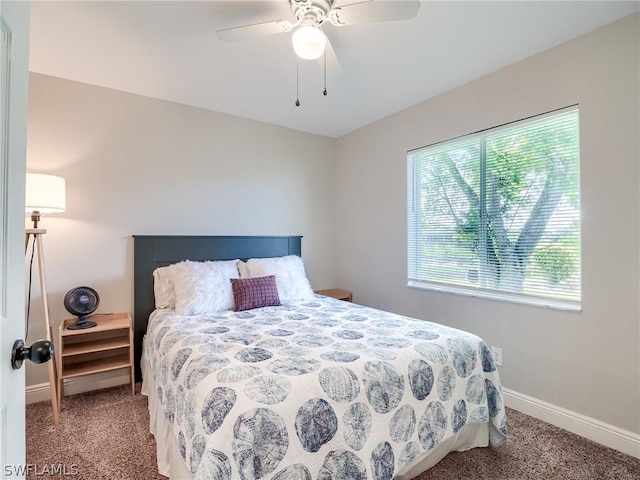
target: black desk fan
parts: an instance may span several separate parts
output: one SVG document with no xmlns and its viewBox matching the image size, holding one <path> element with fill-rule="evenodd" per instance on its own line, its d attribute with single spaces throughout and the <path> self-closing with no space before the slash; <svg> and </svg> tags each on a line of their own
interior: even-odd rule
<svg viewBox="0 0 640 480">
<path fill-rule="evenodd" d="M 69 324 L 66 328 L 73 330 L 85 329 L 97 326 L 96 322 L 87 321 L 88 316 L 92 314 L 98 308 L 99 302 L 99 297 L 97 292 L 92 288 L 84 286 L 80 286 L 72 289 L 67 292 L 64 298 L 64 305 L 68 312 L 78 317 L 75 323 Z"/>
</svg>

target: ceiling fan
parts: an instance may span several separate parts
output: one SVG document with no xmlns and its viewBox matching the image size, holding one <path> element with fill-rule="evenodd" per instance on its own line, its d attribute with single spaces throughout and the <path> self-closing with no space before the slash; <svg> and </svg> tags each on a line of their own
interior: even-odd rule
<svg viewBox="0 0 640 480">
<path fill-rule="evenodd" d="M 297 56 L 303 59 L 312 60 L 319 58 L 325 51 L 328 41 L 327 37 L 321 29 L 322 25 L 329 24 L 338 27 L 377 22 L 412 19 L 416 16 L 420 7 L 420 0 L 370 0 L 334 7 L 334 0 L 288 0 L 295 20 L 280 19 L 254 24 L 218 30 L 217 34 L 220 39 L 227 42 L 233 42 L 263 36 L 294 31 L 292 38 L 293 47 Z"/>
</svg>

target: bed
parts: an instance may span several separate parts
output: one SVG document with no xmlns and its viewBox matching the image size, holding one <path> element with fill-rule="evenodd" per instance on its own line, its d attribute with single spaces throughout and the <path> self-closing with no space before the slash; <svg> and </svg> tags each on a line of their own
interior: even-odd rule
<svg viewBox="0 0 640 480">
<path fill-rule="evenodd" d="M 143 393 L 149 397 L 150 429 L 157 441 L 159 473 L 173 479 L 271 479 L 276 480 L 337 479 L 411 479 L 434 465 L 449 452 L 502 444 L 506 440 L 507 426 L 499 376 L 486 344 L 478 336 L 448 327 L 306 292 L 303 299 L 290 300 L 280 288 L 283 304 L 237 311 L 227 310 L 195 315 L 181 315 L 173 308 L 155 309 L 153 271 L 186 260 L 221 264 L 240 259 L 242 265 L 262 265 L 279 258 L 301 260 L 301 237 L 209 237 L 135 236 L 134 240 L 135 334 L 135 368 L 143 380 Z M 238 285 L 246 280 L 234 280 L 234 296 Z"/>
</svg>

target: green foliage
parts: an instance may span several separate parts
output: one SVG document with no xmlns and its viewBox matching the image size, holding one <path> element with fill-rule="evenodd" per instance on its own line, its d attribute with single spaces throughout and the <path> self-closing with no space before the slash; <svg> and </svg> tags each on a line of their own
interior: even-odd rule
<svg viewBox="0 0 640 480">
<path fill-rule="evenodd" d="M 527 157 L 527 152 L 506 144 L 503 140 L 494 142 L 488 142 L 489 151 L 487 157 L 488 161 L 487 169 L 498 180 L 497 193 L 500 197 L 501 201 L 501 213 L 504 215 L 508 214 L 513 205 L 521 201 L 523 195 L 526 191 L 528 186 L 527 177 L 532 163 Z"/>
<path fill-rule="evenodd" d="M 474 254 L 478 254 L 479 240 L 479 224 L 480 218 L 478 208 L 472 208 L 463 214 L 462 221 L 457 224 L 455 231 L 455 240 L 471 249 Z"/>
<path fill-rule="evenodd" d="M 575 249 L 564 243 L 556 243 L 535 250 L 532 256 L 533 263 L 540 269 L 550 285 L 555 285 L 572 277 L 576 272 L 576 260 Z"/>
</svg>

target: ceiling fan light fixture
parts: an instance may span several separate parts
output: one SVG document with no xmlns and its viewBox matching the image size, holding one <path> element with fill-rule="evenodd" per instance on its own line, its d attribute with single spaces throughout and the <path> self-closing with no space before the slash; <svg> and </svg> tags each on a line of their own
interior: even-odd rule
<svg viewBox="0 0 640 480">
<path fill-rule="evenodd" d="M 299 28 L 292 34 L 292 42 L 294 51 L 298 57 L 308 60 L 313 60 L 318 58 L 324 53 L 326 44 L 326 35 L 315 26 L 307 25 Z"/>
</svg>

